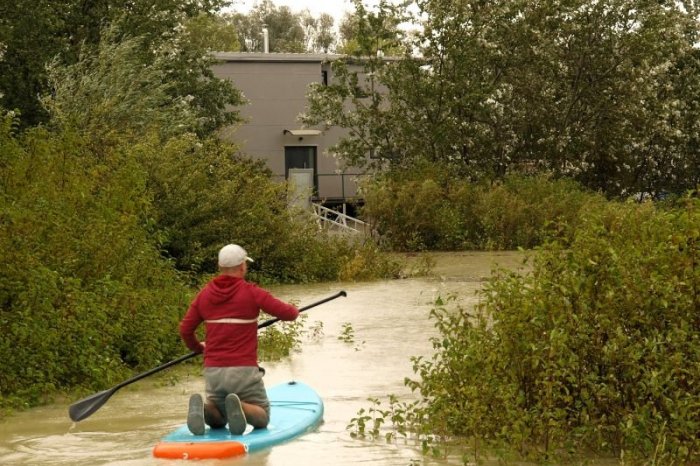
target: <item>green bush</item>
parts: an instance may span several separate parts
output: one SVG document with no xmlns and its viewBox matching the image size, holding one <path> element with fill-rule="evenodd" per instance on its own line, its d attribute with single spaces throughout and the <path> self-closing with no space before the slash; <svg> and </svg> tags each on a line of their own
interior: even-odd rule
<svg viewBox="0 0 700 466">
<path fill-rule="evenodd" d="M 519 247 L 529 249 L 541 244 L 548 233 L 548 228 L 558 223 L 567 223 L 574 232 L 579 221 L 579 213 L 584 207 L 601 206 L 605 201 L 603 197 L 583 190 L 576 182 L 566 179 L 552 179 L 542 176 L 532 177 L 512 176 L 506 178 L 502 183 L 479 186 L 476 204 L 473 208 L 475 216 L 478 220 L 478 228 L 481 232 L 480 245 L 486 249 L 515 249 Z"/>
<path fill-rule="evenodd" d="M 389 248 L 396 250 L 418 251 L 416 250 L 450 248 L 450 244 L 444 239 L 449 238 L 455 233 L 450 228 L 459 228 L 459 221 L 450 223 L 450 201 L 447 191 L 451 179 L 438 172 L 433 177 L 431 173 L 424 177 L 402 176 L 388 176 L 371 181 L 363 186 L 364 205 L 361 211 L 362 216 L 370 222 Z M 449 180 L 441 183 L 436 182 L 440 179 Z"/>
<path fill-rule="evenodd" d="M 152 214 L 144 169 L 130 155 L 115 148 L 105 148 L 101 157 L 95 157 L 85 139 L 70 133 L 53 134 L 36 129 L 20 136 L 13 134 L 13 118 L 6 118 L 0 132 L 2 175 L 0 182 L 0 252 L 4 264 L 0 271 L 0 331 L 3 335 L 0 351 L 3 369 L 0 375 L 0 406 L 39 403 L 56 391 L 78 386 L 98 388 L 119 381 L 130 369 L 150 367 L 182 350 L 175 327 L 186 306 L 189 292 L 168 262 L 163 259 L 148 228 Z"/>
<path fill-rule="evenodd" d="M 552 461 L 585 457 L 592 454 L 613 455 L 628 464 L 682 464 L 700 461 L 700 272 L 700 199 L 686 198 L 677 209 L 661 210 L 650 204 L 611 204 L 585 210 L 575 231 L 549 240 L 535 255 L 529 272 L 496 271 L 481 293 L 481 303 L 473 310 L 460 308 L 439 300 L 432 314 L 441 335 L 432 341 L 437 353 L 430 359 L 414 358 L 414 370 L 420 378 L 405 383 L 420 394 L 419 405 L 405 407 L 402 418 L 417 433 L 444 439 L 468 439 L 478 455 L 500 451 L 503 456 Z"/>
<path fill-rule="evenodd" d="M 604 198 L 582 190 L 576 183 L 566 180 L 554 180 L 543 177 L 512 176 L 499 183 L 472 183 L 455 177 L 434 167 L 418 169 L 410 173 L 395 173 L 369 181 L 363 188 L 365 199 L 362 215 L 371 222 L 389 248 L 400 251 L 483 249 L 492 250 L 531 248 L 541 243 L 548 227 L 557 221 L 575 225 L 580 211 L 586 204 L 603 204 Z"/>
<path fill-rule="evenodd" d="M 310 215 L 303 215 L 287 210 L 286 185 L 272 181 L 269 171 L 261 161 L 255 161 L 237 154 L 234 146 L 214 139 L 202 140 L 193 136 L 185 136 L 172 139 L 163 147 L 155 138 L 138 145 L 135 150 L 148 168 L 148 185 L 154 199 L 156 226 L 164 233 L 163 248 L 175 262 L 178 269 L 195 274 L 216 272 L 217 249 L 230 242 L 241 244 L 256 261 L 250 266 L 250 279 L 264 283 L 278 282 L 295 283 L 338 279 L 343 272 L 345 278 L 352 279 L 359 276 L 375 278 L 392 273 L 379 267 L 366 268 L 354 275 L 348 273 L 347 263 L 359 255 L 381 264 L 388 264 L 389 260 L 380 255 L 368 245 L 363 247 L 341 238 L 319 233 L 318 225 Z"/>
<path fill-rule="evenodd" d="M 114 132 L 108 140 L 64 129 L 60 134 L 38 129 L 15 135 L 16 118 L 5 115 L 0 122 L 0 254 L 4 258 L 0 274 L 0 358 L 4 363 L 0 379 L 0 408 L 36 405 L 57 392 L 78 387 L 96 389 L 116 384 L 135 370 L 150 368 L 183 352 L 176 326 L 186 309 L 193 291 L 189 285 L 201 283 L 216 267 L 217 250 L 227 242 L 241 242 L 256 259 L 249 278 L 261 282 L 304 282 L 324 280 L 373 278 L 396 274 L 391 261 L 370 244 L 360 245 L 319 233 L 317 225 L 309 218 L 288 213 L 284 185 L 272 182 L 262 164 L 234 155 L 232 146 L 187 135 L 161 142 L 157 135 L 134 145 L 132 137 Z M 359 258 L 365 260 L 367 267 L 353 268 Z"/>
</svg>

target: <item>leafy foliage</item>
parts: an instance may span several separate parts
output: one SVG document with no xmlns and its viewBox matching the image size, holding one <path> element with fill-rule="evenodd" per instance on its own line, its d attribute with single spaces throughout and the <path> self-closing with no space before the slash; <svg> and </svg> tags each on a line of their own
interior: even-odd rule
<svg viewBox="0 0 700 466">
<path fill-rule="evenodd" d="M 159 227 L 166 235 L 163 246 L 169 255 L 175 259 L 175 265 L 183 271 L 212 273 L 216 271 L 216 254 L 223 243 L 234 242 L 244 244 L 252 256 L 257 258 L 260 252 L 254 245 L 253 239 L 266 237 L 275 226 L 278 217 L 285 214 L 280 201 L 284 192 L 283 187 L 270 183 L 268 171 L 258 162 L 254 162 L 235 154 L 235 148 L 214 139 L 202 140 L 191 134 L 168 140 L 163 146 L 156 137 L 143 141 L 135 147 L 149 172 L 149 188 L 153 195 L 157 214 L 156 221 Z"/>
<path fill-rule="evenodd" d="M 394 56 L 399 55 L 405 50 L 403 42 L 404 36 L 403 32 L 398 26 L 408 18 L 405 14 L 405 5 L 391 3 L 385 0 L 381 0 L 374 9 L 368 9 L 360 0 L 353 0 L 354 8 L 354 13 L 347 13 L 339 26 L 340 40 L 341 44 L 338 51 L 343 54 L 356 57 Z"/>
<path fill-rule="evenodd" d="M 568 239 L 553 238 L 535 254 L 530 272 L 496 271 L 480 295 L 482 300 L 474 310 L 465 309 L 438 298 L 432 315 L 440 335 L 433 339 L 434 357 L 413 359 L 416 379 L 406 379 L 406 384 L 419 394 L 418 404 L 399 406 L 403 424 L 426 441 L 459 439 L 472 445 L 476 457 L 499 451 L 502 456 L 560 462 L 591 453 L 612 454 L 630 464 L 688 464 L 700 459 L 699 426 L 700 348 L 699 342 L 700 274 L 699 262 L 700 204 L 697 198 L 685 198 L 672 209 L 659 209 L 651 204 L 610 204 L 585 211 L 583 222 Z"/>
<path fill-rule="evenodd" d="M 241 45 L 236 31 L 232 24 L 226 20 L 225 16 L 202 13 L 198 16 L 190 19 L 185 23 L 189 40 L 197 44 L 196 48 L 202 50 L 233 52 L 241 50 Z"/>
<path fill-rule="evenodd" d="M 54 91 L 50 98 L 45 99 L 46 108 L 50 110 L 53 124 L 68 128 L 79 128 L 92 139 L 106 141 L 112 134 L 140 136 L 154 129 L 160 130 L 164 138 L 192 130 L 198 126 L 197 117 L 187 98 L 173 99 L 171 94 L 176 84 L 166 81 L 168 63 L 158 58 L 148 67 L 143 66 L 141 54 L 143 39 L 132 39 L 120 42 L 112 40 L 115 32 L 111 30 L 101 42 L 97 53 L 84 55 L 75 65 L 63 66 L 56 63 L 50 68 L 50 79 Z"/>
<path fill-rule="evenodd" d="M 382 57 L 386 54 L 399 54 L 404 50 L 403 36 L 398 26 L 405 18 L 402 8 L 381 1 L 376 11 L 367 10 L 359 1 L 355 3 L 356 13 L 346 18 L 342 26 L 344 38 L 343 52 L 349 56 L 344 59 L 335 60 L 331 63 L 332 77 L 330 84 L 316 83 L 311 85 L 307 97 L 308 101 L 307 110 L 299 119 L 308 126 L 324 125 L 328 128 L 335 126 L 349 129 L 349 137 L 343 138 L 331 150 L 343 163 L 360 167 L 367 165 L 371 168 L 384 167 L 386 160 L 394 160 L 394 155 L 389 147 L 393 142 L 391 133 L 396 129 L 394 118 L 384 119 L 385 112 L 390 103 L 392 89 L 381 79 L 389 65 Z M 368 154 L 375 158 L 377 163 L 368 162 Z"/>
<path fill-rule="evenodd" d="M 308 316 L 302 314 L 299 319 L 291 322 L 279 322 L 273 326 L 267 327 L 259 336 L 259 356 L 262 361 L 277 361 L 284 357 L 288 356 L 294 351 L 299 349 L 303 337 L 305 333 L 303 328 Z"/>
<path fill-rule="evenodd" d="M 216 272 L 216 253 L 223 244 L 230 242 L 243 244 L 255 261 L 249 268 L 250 278 L 264 283 L 277 282 L 294 283 L 343 279 L 364 279 L 396 275 L 398 266 L 370 244 L 356 245 L 342 238 L 318 234 L 318 227 L 310 216 L 297 214 L 288 210 L 285 186 L 272 181 L 268 171 L 262 163 L 237 155 L 234 147 L 215 139 L 202 140 L 193 136 L 172 139 L 162 147 L 155 139 L 135 146 L 148 169 L 150 190 L 153 194 L 156 211 L 155 222 L 164 234 L 163 247 L 179 270 L 197 274 Z"/>
<path fill-rule="evenodd" d="M 565 222 L 574 227 L 578 222 L 579 211 L 586 205 L 604 203 L 603 197 L 585 191 L 574 182 L 563 180 L 552 180 L 545 177 L 525 177 L 511 176 L 497 183 L 470 183 L 436 167 L 394 172 L 388 176 L 374 178 L 363 186 L 365 201 L 361 214 L 372 224 L 388 247 L 395 250 L 411 251 L 430 250 L 501 249 L 531 248 L 540 244 L 553 222 Z"/>
<path fill-rule="evenodd" d="M 75 134 L 52 135 L 40 130 L 30 131 L 20 138 L 13 136 L 12 119 L 6 117 L 0 132 L 0 152 L 2 156 L 2 178 L 0 182 L 0 254 L 4 259 L 0 274 L 0 329 L 4 336 L 0 345 L 0 358 L 5 361 L 0 379 L 0 405 L 37 404 L 56 391 L 79 385 L 98 388 L 118 381 L 131 368 L 155 366 L 180 348 L 176 330 L 177 321 L 187 303 L 188 291 L 167 261 L 162 258 L 145 224 L 149 224 L 152 212 L 146 187 L 146 173 L 127 152 L 110 151 L 98 159 L 92 156 L 85 141 Z"/>
<path fill-rule="evenodd" d="M 499 179 L 513 172 L 543 171 L 556 177 L 570 177 L 609 196 L 626 196 L 640 191 L 654 195 L 666 191 L 678 193 L 694 188 L 700 179 L 697 102 L 700 89 L 697 42 L 699 27 L 697 8 L 692 2 L 648 2 L 636 0 L 616 0 L 611 2 L 565 1 L 536 2 L 518 1 L 419 0 L 422 30 L 411 43 L 395 49 L 407 51 L 401 59 L 370 60 L 363 66 L 351 68 L 343 62 L 336 63 L 334 85 L 313 88 L 304 122 L 346 128 L 350 134 L 333 150 L 349 164 L 402 170 L 425 162 L 437 164 L 471 180 Z M 392 37 L 392 19 L 380 21 L 382 14 L 397 20 L 401 11 L 382 10 L 367 16 L 365 34 L 360 36 L 371 48 L 361 48 L 366 56 L 373 57 L 382 38 Z"/>
<path fill-rule="evenodd" d="M 106 39 L 110 48 L 125 42 L 137 40 L 141 47 L 138 54 L 132 55 L 132 60 L 138 59 L 143 69 L 158 61 L 160 70 L 167 73 L 151 85 L 167 85 L 167 93 L 173 100 L 189 99 L 189 107 L 198 120 L 196 130 L 204 134 L 237 120 L 237 113 L 226 106 L 240 104 L 240 97 L 227 82 L 215 78 L 211 70 L 212 59 L 207 53 L 201 40 L 192 40 L 192 28 L 183 27 L 190 19 L 214 12 L 229 3 L 225 0 L 139 0 L 130 2 L 126 10 L 122 1 L 104 0 L 87 3 L 75 0 L 39 0 L 22 2 L 4 2 L 0 16 L 0 42 L 5 49 L 0 58 L 0 106 L 11 109 L 18 109 L 23 116 L 23 124 L 29 126 L 47 122 L 49 117 L 40 104 L 41 98 L 52 93 L 46 69 L 47 65 L 68 66 L 104 52 L 99 45 Z M 105 62 L 109 58 L 103 55 L 98 59 Z M 112 31 L 109 36 L 104 35 L 106 30 Z"/>
<path fill-rule="evenodd" d="M 334 18 L 330 15 L 326 13 L 322 13 L 319 17 L 313 17 L 307 9 L 301 13 L 301 24 L 304 29 L 306 45 L 306 50 L 324 53 L 329 53 L 333 48 L 337 40 L 333 30 L 334 22 Z"/>
<path fill-rule="evenodd" d="M 313 16 L 309 10 L 293 11 L 287 6 L 277 6 L 272 0 L 265 0 L 257 3 L 248 13 L 225 13 L 221 16 L 222 20 L 236 30 L 243 51 L 252 52 L 262 52 L 264 47 L 263 40 L 263 29 L 268 29 L 269 51 L 273 53 L 326 53 L 335 51 L 339 39 L 334 29 L 334 18 L 325 12 L 317 16 Z"/>
<path fill-rule="evenodd" d="M 46 120 L 47 115 L 36 96 L 48 87 L 44 66 L 60 49 L 60 44 L 48 42 L 47 33 L 61 27 L 61 16 L 57 14 L 57 8 L 48 1 L 19 0 L 15 2 L 3 2 L 0 6 L 0 107 L 20 112 L 24 117 L 24 124 L 31 126 Z"/>
<path fill-rule="evenodd" d="M 278 7 L 270 0 L 263 0 L 254 7 L 248 14 L 236 13 L 230 15 L 230 20 L 239 34 L 239 38 L 243 51 L 254 52 L 263 52 L 263 29 L 268 28 L 269 52 L 304 52 L 306 44 L 305 39 L 305 32 L 301 22 L 301 17 L 299 13 L 295 13 L 287 6 Z"/>
</svg>

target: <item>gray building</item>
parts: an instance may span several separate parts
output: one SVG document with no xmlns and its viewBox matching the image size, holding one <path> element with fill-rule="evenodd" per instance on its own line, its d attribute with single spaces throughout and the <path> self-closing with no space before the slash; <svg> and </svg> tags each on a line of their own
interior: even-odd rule
<svg viewBox="0 0 700 466">
<path fill-rule="evenodd" d="M 328 150 L 345 132 L 339 128 L 302 128 L 297 116 L 305 111 L 307 102 L 306 97 L 310 83 L 328 84 L 333 78 L 330 63 L 340 56 L 325 54 L 248 53 L 235 53 L 221 52 L 214 55 L 220 62 L 212 68 L 216 76 L 231 80 L 236 88 L 240 89 L 248 102 L 240 111 L 246 120 L 242 125 L 224 130 L 221 136 L 238 144 L 243 152 L 256 159 L 263 159 L 278 180 L 291 180 L 298 190 L 312 193 L 311 198 L 314 202 L 333 207 L 357 200 L 357 182 L 364 174 L 357 168 L 344 168 Z"/>
</svg>

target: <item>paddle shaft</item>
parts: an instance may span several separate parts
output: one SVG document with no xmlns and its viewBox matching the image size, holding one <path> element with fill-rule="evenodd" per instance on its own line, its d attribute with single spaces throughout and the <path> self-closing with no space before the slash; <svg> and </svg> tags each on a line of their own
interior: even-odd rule
<svg viewBox="0 0 700 466">
<path fill-rule="evenodd" d="M 200 353 L 196 352 L 192 352 L 176 359 L 137 375 L 120 383 L 112 388 L 92 395 L 72 404 L 69 408 L 69 416 L 75 422 L 79 421 L 88 417 L 100 408 L 117 390 L 149 376 L 192 358 L 196 357 Z M 302 312 L 342 296 L 348 296 L 344 290 L 340 292 L 299 309 L 299 312 Z M 280 320 L 279 318 L 272 318 L 258 325 L 258 330 L 271 325 Z"/>
<path fill-rule="evenodd" d="M 126 380 L 114 387 L 114 391 L 118 389 L 142 379 L 175 365 L 197 356 L 200 353 L 196 352 L 192 352 L 169 362 Z M 299 309 L 300 313 L 335 299 L 341 296 L 347 296 L 344 290 L 340 292 Z M 274 318 L 264 321 L 258 325 L 258 330 L 269 326 L 279 321 L 279 318 Z"/>
<path fill-rule="evenodd" d="M 306 306 L 299 309 L 300 313 L 312 308 L 330 301 L 342 296 L 346 298 L 347 294 L 345 291 L 341 291 L 333 295 L 328 297 Z M 258 329 L 261 329 L 271 325 L 280 320 L 279 318 L 274 318 L 266 321 L 258 325 Z"/>
</svg>

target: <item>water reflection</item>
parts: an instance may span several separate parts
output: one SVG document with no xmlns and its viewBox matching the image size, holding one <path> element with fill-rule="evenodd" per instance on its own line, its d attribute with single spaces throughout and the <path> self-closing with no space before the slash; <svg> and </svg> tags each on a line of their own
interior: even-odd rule
<svg viewBox="0 0 700 466">
<path fill-rule="evenodd" d="M 325 401 L 324 423 L 314 431 L 291 442 L 260 453 L 224 461 L 198 461 L 196 466 L 256 465 L 353 465 L 358 463 L 404 466 L 421 457 L 414 446 L 352 439 L 346 427 L 360 408 L 368 408 L 368 397 L 382 398 L 391 393 L 408 397 L 411 392 L 403 386 L 404 377 L 412 376 L 410 356 L 431 354 L 432 349 L 428 338 L 435 333 L 428 314 L 436 296 L 457 292 L 465 304 L 474 303 L 475 293 L 495 262 L 507 267 L 516 267 L 522 256 L 517 253 L 441 253 L 433 256 L 437 259 L 436 277 L 367 283 L 277 287 L 273 290 L 281 297 L 305 305 L 345 289 L 348 295 L 308 311 L 307 329 L 322 321 L 323 336 L 305 341 L 300 352 L 283 361 L 266 364 L 266 384 L 270 386 L 291 380 L 303 381 L 314 387 Z M 0 465 L 164 465 L 193 464 L 185 461 L 159 460 L 151 457 L 151 450 L 161 437 L 184 422 L 189 393 L 203 390 L 203 380 L 195 370 L 190 374 L 179 367 L 162 376 L 145 380 L 120 390 L 98 412 L 75 426 L 67 416 L 68 403 L 39 408 L 10 417 L 0 424 Z M 460 460 L 431 460 L 421 464 L 461 464 Z M 352 329 L 352 339 L 338 339 L 348 327 Z M 176 372 L 179 377 L 174 385 L 170 383 Z"/>
</svg>

